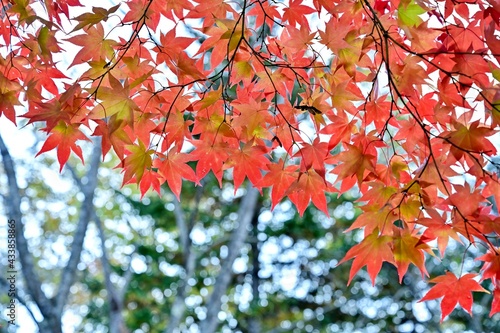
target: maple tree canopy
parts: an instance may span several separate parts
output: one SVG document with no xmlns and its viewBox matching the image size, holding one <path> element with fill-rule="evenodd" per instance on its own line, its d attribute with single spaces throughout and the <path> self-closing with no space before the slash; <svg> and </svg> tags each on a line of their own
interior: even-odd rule
<svg viewBox="0 0 500 333">
<path fill-rule="evenodd" d="M 112 149 L 121 161 L 124 183 L 137 183 L 143 195 L 150 187 L 158 192 L 164 182 L 179 199 L 183 179 L 198 183 L 211 171 L 221 183 L 224 173 L 232 174 L 235 190 L 247 179 L 258 189 L 270 188 L 273 208 L 285 197 L 293 202 L 301 215 L 310 202 L 328 215 L 326 192 L 341 193 L 358 188 L 362 213 L 349 230 L 363 228 L 364 239 L 347 253 L 342 262 L 353 259 L 350 280 L 365 265 L 374 283 L 384 261 L 395 266 L 401 279 L 411 263 L 427 276 L 425 257 L 444 255 L 450 237 L 480 249 L 481 270 L 465 273 L 463 267 L 430 280 L 436 284 L 422 300 L 444 297 L 441 304 L 443 318 L 459 304 L 470 313 L 473 292 L 488 292 L 480 283 L 492 293 L 491 315 L 500 311 L 500 219 L 494 205 L 500 205 L 500 185 L 493 158 L 497 153 L 493 140 L 500 127 L 500 0 L 301 0 L 279 1 L 251 0 L 129 0 L 110 8 L 84 7 L 79 0 L 1 0 L 0 19 L 0 113 L 15 123 L 18 116 L 27 119 L 27 124 L 41 124 L 48 137 L 38 154 L 55 149 L 62 170 L 72 151 L 83 160 L 79 141 L 101 136 L 103 156 Z"/>
</svg>

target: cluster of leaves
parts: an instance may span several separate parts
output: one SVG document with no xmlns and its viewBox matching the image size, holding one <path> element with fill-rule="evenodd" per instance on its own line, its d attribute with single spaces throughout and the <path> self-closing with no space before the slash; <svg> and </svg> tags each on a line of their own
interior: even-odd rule
<svg viewBox="0 0 500 333">
<path fill-rule="evenodd" d="M 425 253 L 435 255 L 429 243 L 436 240 L 442 257 L 450 237 L 486 247 L 480 279 L 490 280 L 494 290 L 491 314 L 500 311 L 500 258 L 498 244 L 500 221 L 489 200 L 500 203 L 499 176 L 484 169 L 497 151 L 490 138 L 500 131 L 500 50 L 498 38 L 500 8 L 497 1 L 365 0 L 307 1 L 169 1 L 131 0 L 107 9 L 98 7 L 78 15 L 74 15 L 82 4 L 77 0 L 39 2 L 23 0 L 2 1 L 0 17 L 0 112 L 14 122 L 21 105 L 29 109 L 23 115 L 31 123 L 44 122 L 48 138 L 39 153 L 55 149 L 62 169 L 72 151 L 83 159 L 77 140 L 88 140 L 88 134 L 102 137 L 103 155 L 113 147 L 124 171 L 123 183 L 137 183 L 144 194 L 150 187 L 159 192 L 165 182 L 179 198 L 183 178 L 198 184 L 211 170 L 221 184 L 224 171 L 231 169 L 236 190 L 246 178 L 258 189 L 270 188 L 273 207 L 287 196 L 302 214 L 310 202 L 328 215 L 325 192 L 345 192 L 355 187 L 360 190 L 363 213 L 348 230 L 364 228 L 364 240 L 349 251 L 343 261 L 354 258 L 350 279 L 365 265 L 374 283 L 384 261 L 395 265 L 401 280 L 412 263 L 426 276 Z M 462 290 L 484 291 L 472 272 L 461 277 L 449 272 L 432 280 L 438 284 L 423 299 L 442 298 L 443 318 L 459 303 L 470 313 L 471 298 L 456 292 Z M 67 78 L 64 61 L 60 61 L 74 45 L 80 48 L 69 65 L 77 78 Z M 195 170 L 187 163 L 196 162 Z"/>
</svg>

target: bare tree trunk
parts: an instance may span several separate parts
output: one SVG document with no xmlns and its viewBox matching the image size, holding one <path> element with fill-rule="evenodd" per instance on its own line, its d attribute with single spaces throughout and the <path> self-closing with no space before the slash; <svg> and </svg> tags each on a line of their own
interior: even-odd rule
<svg viewBox="0 0 500 333">
<path fill-rule="evenodd" d="M 227 258 L 222 262 L 220 272 L 216 279 L 213 291 L 208 300 L 206 305 L 207 311 L 207 316 L 205 320 L 200 323 L 201 332 L 206 333 L 214 333 L 218 325 L 218 316 L 221 306 L 221 298 L 226 292 L 233 276 L 232 269 L 233 263 L 240 253 L 240 249 L 244 244 L 248 234 L 253 217 L 257 214 L 259 192 L 254 188 L 248 185 L 247 193 L 242 199 L 238 213 L 239 224 L 233 232 L 230 240 Z"/>
<path fill-rule="evenodd" d="M 259 256 L 260 252 L 259 250 L 258 233 L 257 224 L 258 226 L 258 214 L 255 214 L 252 221 L 252 236 L 253 236 L 251 244 L 252 260 L 252 293 L 251 310 L 252 308 L 251 316 L 248 321 L 248 333 L 261 333 L 261 324 L 260 319 L 255 314 L 255 309 L 259 309 L 259 290 L 260 280 L 259 276 L 260 266 Z"/>
<path fill-rule="evenodd" d="M 95 190 L 97 186 L 97 177 L 101 156 L 101 144 L 100 139 L 95 141 L 89 169 L 85 177 L 86 183 L 81 182 L 78 184 L 84 196 L 84 200 L 80 209 L 79 219 L 76 232 L 74 236 L 69 260 L 63 271 L 59 288 L 56 298 L 56 311 L 61 314 L 68 298 L 70 288 L 73 284 L 75 279 L 77 266 L 80 261 L 85 236 L 89 221 L 94 215 L 94 207 L 93 202 Z"/>
<path fill-rule="evenodd" d="M 84 217 L 87 225 L 90 219 L 94 220 L 97 227 L 100 240 L 102 253 L 101 258 L 109 307 L 109 327 L 110 333 L 128 333 L 123 317 L 123 300 L 124 294 L 128 286 L 128 281 L 120 292 L 116 289 L 111 280 L 111 267 L 108 258 L 105 245 L 105 236 L 102 222 L 95 212 L 95 207 L 91 200 L 85 210 L 85 214 L 80 213 L 80 221 L 82 221 L 82 215 L 89 215 Z M 93 194 L 97 184 L 97 174 L 100 157 L 100 142 L 96 140 L 95 145 L 97 148 L 92 160 L 93 164 L 87 175 L 87 183 L 84 184 L 73 168 L 68 167 L 76 183 L 85 196 L 93 199 Z M 84 240 L 82 238 L 78 238 L 79 242 Z M 93 181 L 88 180 L 91 176 Z M 90 175 L 91 169 L 93 174 Z M 91 168 L 95 165 L 95 169 Z"/>
<path fill-rule="evenodd" d="M 54 310 L 52 303 L 43 292 L 41 286 L 41 282 L 38 276 L 35 272 L 35 267 L 33 259 L 28 248 L 28 244 L 24 234 L 24 225 L 22 222 L 22 215 L 20 207 L 21 203 L 21 197 L 20 190 L 17 184 L 16 174 L 14 164 L 9 152 L 2 138 L 0 136 L 0 150 L 5 171 L 8 183 L 8 192 L 6 208 L 10 219 L 15 219 L 15 230 L 16 244 L 19 255 L 19 259 L 21 263 L 24 280 L 29 293 L 37 305 L 44 318 L 43 322 L 39 323 L 40 332 L 49 332 L 51 325 L 54 329 L 53 333 L 57 333 L 61 331 L 60 318 Z"/>
<path fill-rule="evenodd" d="M 28 306 L 28 302 L 26 300 L 26 293 L 21 289 L 16 287 L 15 294 L 15 296 L 19 303 L 23 305 L 26 310 L 29 314 L 33 321 L 36 322 L 36 317 Z M 5 278 L 1 277 L 0 278 L 0 290 L 1 290 L 3 294 L 7 295 L 9 291 L 10 286 L 10 282 L 8 282 Z M 5 267 L 2 267 L 2 271 L 6 271 L 8 270 L 3 268 Z"/>
<path fill-rule="evenodd" d="M 185 275 L 184 279 L 179 285 L 175 299 L 170 312 L 169 323 L 164 333 L 173 333 L 179 326 L 185 311 L 185 300 L 188 286 L 187 281 L 194 276 L 196 256 L 193 250 L 190 235 L 192 229 L 199 210 L 199 206 L 204 187 L 198 187 L 196 191 L 195 201 L 195 205 L 189 218 L 189 221 L 186 221 L 180 202 L 174 199 L 174 211 L 177 227 L 178 227 L 181 245 L 183 252 L 183 256 Z"/>
<path fill-rule="evenodd" d="M 109 321 L 110 319 L 109 330 L 110 333 L 127 333 L 128 331 L 125 324 L 123 316 L 124 295 L 128 287 L 129 277 L 120 292 L 116 289 L 111 280 L 111 266 L 107 254 L 105 244 L 105 236 L 102 222 L 97 216 L 93 216 L 99 232 L 99 237 L 101 241 L 101 248 L 102 252 L 101 261 L 103 266 L 103 270 L 109 306 Z M 127 272 L 131 276 L 130 266 Z"/>
<path fill-rule="evenodd" d="M 57 293 L 53 299 L 49 299 L 42 290 L 42 284 L 36 271 L 33 259 L 28 248 L 28 244 L 24 234 L 24 226 L 20 207 L 21 203 L 21 193 L 17 183 L 14 164 L 9 152 L 2 138 L 0 136 L 0 151 L 8 183 L 7 209 L 10 218 L 15 220 L 16 229 L 15 231 L 17 248 L 24 278 L 27 289 L 43 316 L 43 320 L 37 324 L 41 333 L 62 333 L 61 318 L 69 293 L 70 288 L 75 279 L 77 266 L 79 262 L 88 223 L 93 213 L 93 205 L 94 191 L 97 185 L 97 171 L 100 161 L 101 152 L 99 141 L 95 146 L 89 169 L 86 176 L 87 180 L 85 184 L 79 184 L 84 196 L 84 201 L 80 210 L 79 222 L 74 236 L 69 260 L 63 270 L 60 284 Z"/>
</svg>

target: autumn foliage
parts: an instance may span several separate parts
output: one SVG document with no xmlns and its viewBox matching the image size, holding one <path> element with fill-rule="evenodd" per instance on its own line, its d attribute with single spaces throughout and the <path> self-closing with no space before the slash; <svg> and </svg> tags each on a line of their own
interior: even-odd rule
<svg viewBox="0 0 500 333">
<path fill-rule="evenodd" d="M 48 136 L 39 154 L 56 148 L 61 170 L 72 152 L 83 160 L 79 141 L 101 136 L 103 156 L 112 149 L 121 161 L 124 183 L 137 183 L 143 194 L 151 188 L 158 192 L 164 182 L 179 199 L 183 180 L 199 183 L 211 171 L 222 184 L 224 174 L 233 176 L 235 191 L 247 178 L 258 190 L 269 189 L 273 208 L 287 196 L 302 214 L 310 202 L 328 215 L 328 203 L 325 193 L 341 193 L 358 188 L 362 213 L 348 230 L 363 229 L 364 239 L 347 253 L 342 262 L 353 259 L 350 280 L 365 265 L 374 284 L 384 261 L 395 266 L 401 279 L 412 263 L 426 276 L 426 258 L 444 256 L 450 237 L 482 250 L 480 272 L 462 272 L 463 268 L 429 280 L 436 284 L 422 300 L 441 298 L 443 319 L 459 304 L 471 313 L 472 292 L 486 292 L 481 283 L 493 294 L 491 314 L 500 312 L 500 218 L 493 204 L 500 205 L 500 184 L 494 160 L 500 128 L 500 2 L 496 0 L 475 1 L 449 0 L 314 0 L 310 1 L 130 0 L 110 8 L 84 7 L 79 0 L 52 1 L 2 0 L 0 15 L 0 113 L 15 123 L 19 116 L 30 124 L 41 125 Z"/>
</svg>

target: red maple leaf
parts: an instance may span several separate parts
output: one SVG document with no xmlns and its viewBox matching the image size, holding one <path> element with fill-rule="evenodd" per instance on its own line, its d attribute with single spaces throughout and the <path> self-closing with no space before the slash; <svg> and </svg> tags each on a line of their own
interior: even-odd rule
<svg viewBox="0 0 500 333">
<path fill-rule="evenodd" d="M 500 286 L 497 286 L 494 291 L 493 294 L 493 299 L 491 307 L 490 316 L 490 317 L 494 315 L 496 313 L 500 312 Z"/>
<path fill-rule="evenodd" d="M 144 196 L 147 191 L 151 188 L 157 192 L 158 194 L 162 194 L 160 192 L 160 186 L 161 184 L 160 179 L 160 175 L 156 172 L 152 170 L 146 170 L 142 176 L 142 177 L 140 181 L 139 187 L 141 194 L 141 198 Z"/>
<path fill-rule="evenodd" d="M 256 187 L 272 187 L 271 196 L 272 209 L 279 203 L 291 186 L 297 179 L 299 174 L 297 165 L 284 166 L 284 162 L 281 158 L 277 163 L 269 163 L 267 166 L 269 171 L 258 184 L 255 184 Z"/>
<path fill-rule="evenodd" d="M 481 270 L 482 272 L 482 280 L 491 279 L 493 283 L 500 282 L 500 247 L 490 250 L 485 254 L 475 259 L 480 261 L 484 261 L 484 264 Z M 497 286 L 500 287 L 500 285 Z"/>
<path fill-rule="evenodd" d="M 474 278 L 478 275 L 470 273 L 458 278 L 452 272 L 447 272 L 446 275 L 442 275 L 430 280 L 431 283 L 436 283 L 419 302 L 443 297 L 441 304 L 441 309 L 442 313 L 441 317 L 441 321 L 453 311 L 458 302 L 470 315 L 473 302 L 472 293 L 474 291 L 487 292 Z"/>
<path fill-rule="evenodd" d="M 418 223 L 427 227 L 427 228 L 421 236 L 421 240 L 427 242 L 433 240 L 437 238 L 438 248 L 440 252 L 441 256 L 443 256 L 448 243 L 450 237 L 457 241 L 461 243 L 461 241 L 456 231 L 452 225 L 448 224 L 436 210 L 430 209 L 425 210 L 429 214 L 429 218 L 422 218 L 418 220 Z"/>
<path fill-rule="evenodd" d="M 395 262 L 398 272 L 400 282 L 401 284 L 403 278 L 407 271 L 410 263 L 412 263 L 419 268 L 423 276 L 428 274 L 425 265 L 425 261 L 424 252 L 432 254 L 432 252 L 427 244 L 421 242 L 419 237 L 407 229 L 400 230 L 400 234 L 394 238 L 394 254 Z"/>
<path fill-rule="evenodd" d="M 372 281 L 372 284 L 375 285 L 375 280 L 382 266 L 383 262 L 395 263 L 393 253 L 390 245 L 392 242 L 392 237 L 388 236 L 380 236 L 377 228 L 371 234 L 366 237 L 357 245 L 351 248 L 340 262 L 339 265 L 353 258 L 354 258 L 351 268 L 348 282 L 348 286 L 355 274 L 364 266 L 367 266 L 368 273 Z"/>
<path fill-rule="evenodd" d="M 161 155 L 153 161 L 153 165 L 165 179 L 170 189 L 179 201 L 180 199 L 180 194 L 182 186 L 182 179 L 184 179 L 199 184 L 197 176 L 191 167 L 186 163 L 194 159 L 190 155 L 183 153 L 177 152 L 177 150 L 174 146 L 166 155 Z"/>
<path fill-rule="evenodd" d="M 202 141 L 195 141 L 192 143 L 196 146 L 196 150 L 192 153 L 192 157 L 198 161 L 196 168 L 196 174 L 199 179 L 203 179 L 211 170 L 218 180 L 220 185 L 222 186 L 223 165 L 229 157 L 230 148 L 228 144 L 224 142 L 217 142 L 212 144 L 211 140 L 204 140 Z"/>
<path fill-rule="evenodd" d="M 241 149 L 230 156 L 224 167 L 225 169 L 233 167 L 234 191 L 236 191 L 247 176 L 253 185 L 255 185 L 259 183 L 262 178 L 262 171 L 269 162 L 268 158 L 266 158 L 267 150 L 266 148 L 258 145 L 254 145 L 254 140 L 249 140 Z"/>
<path fill-rule="evenodd" d="M 304 143 L 302 148 L 293 156 L 296 157 L 301 157 L 301 170 L 303 172 L 312 168 L 321 175 L 324 176 L 325 174 L 325 161 L 329 155 L 328 143 L 324 142 L 320 142 L 319 136 L 311 143 L 313 144 Z"/>
<path fill-rule="evenodd" d="M 290 188 L 289 198 L 296 206 L 301 217 L 302 216 L 310 201 L 319 209 L 328 216 L 329 216 L 325 194 L 329 187 L 324 178 L 313 169 L 310 169 L 306 172 L 300 173 L 300 174 L 297 180 Z"/>
<path fill-rule="evenodd" d="M 57 148 L 57 156 L 60 166 L 60 172 L 69 158 L 71 150 L 83 161 L 83 156 L 81 147 L 76 144 L 76 140 L 85 140 L 90 141 L 79 129 L 79 124 L 71 124 L 69 125 L 62 121 L 50 131 L 50 135 L 43 145 L 39 152 L 35 155 L 37 156 L 43 153 L 51 150 Z"/>
<path fill-rule="evenodd" d="M 306 15 L 314 13 L 315 11 L 314 9 L 308 6 L 301 4 L 305 1 L 301 0 L 292 0 L 289 5 L 289 7 L 284 9 L 283 16 L 283 21 L 288 21 L 289 25 L 294 27 L 297 23 L 302 26 L 306 26 L 309 30 L 308 18 L 307 20 Z"/>
</svg>

